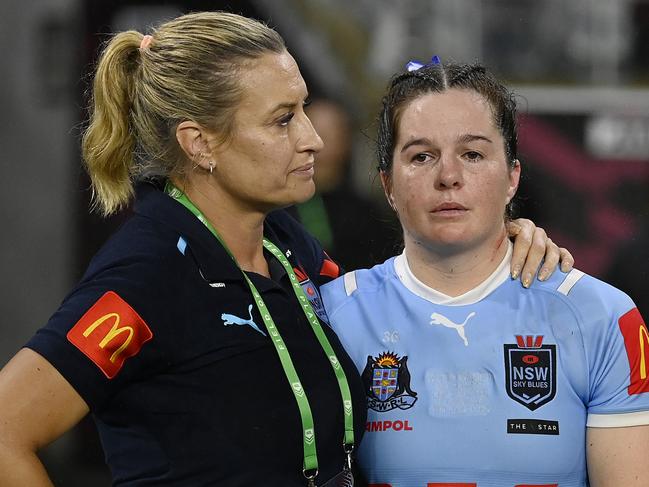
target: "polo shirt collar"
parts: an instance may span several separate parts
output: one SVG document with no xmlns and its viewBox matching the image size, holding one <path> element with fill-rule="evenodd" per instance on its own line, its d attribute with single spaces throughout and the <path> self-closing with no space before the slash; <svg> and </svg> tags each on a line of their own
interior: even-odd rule
<svg viewBox="0 0 649 487">
<path fill-rule="evenodd" d="M 211 283 L 239 281 L 243 279 L 241 271 L 225 249 L 216 239 L 209 229 L 184 206 L 166 194 L 156 182 L 144 182 L 137 185 L 136 190 L 136 199 L 134 210 L 136 214 L 149 218 L 171 228 L 176 232 L 186 241 L 188 250 L 196 262 L 205 280 Z M 264 235 L 286 254 L 288 249 L 279 239 L 266 220 L 264 224 Z M 288 260 L 295 266 L 292 256 Z"/>
</svg>

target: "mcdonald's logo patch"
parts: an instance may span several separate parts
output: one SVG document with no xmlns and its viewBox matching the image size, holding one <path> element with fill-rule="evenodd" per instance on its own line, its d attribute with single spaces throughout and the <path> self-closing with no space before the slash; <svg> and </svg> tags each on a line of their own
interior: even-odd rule
<svg viewBox="0 0 649 487">
<path fill-rule="evenodd" d="M 114 292 L 110 291 L 104 294 L 80 319 L 67 334 L 68 340 L 90 359 L 104 374 L 109 379 L 114 378 L 120 370 L 127 358 L 137 355 L 144 344 L 153 337 L 151 330 L 144 321 L 130 305 Z"/>
<path fill-rule="evenodd" d="M 648 378 L 649 370 L 649 332 L 645 323 L 636 307 L 622 316 L 619 320 L 619 326 L 623 335 L 630 368 L 630 383 L 628 387 L 628 394 L 631 395 L 649 392 L 649 382 Z"/>
</svg>

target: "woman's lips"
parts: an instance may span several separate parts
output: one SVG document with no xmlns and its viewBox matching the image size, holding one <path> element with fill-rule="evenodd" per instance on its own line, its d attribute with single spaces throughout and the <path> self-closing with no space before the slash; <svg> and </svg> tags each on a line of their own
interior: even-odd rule
<svg viewBox="0 0 649 487">
<path fill-rule="evenodd" d="M 299 176 L 309 177 L 313 177 L 314 173 L 314 163 L 309 163 L 295 169 L 291 172 Z"/>
<path fill-rule="evenodd" d="M 434 208 L 431 213 L 437 216 L 447 216 L 445 217 L 459 216 L 465 214 L 467 211 L 466 207 L 458 203 L 451 202 L 447 202 L 439 205 Z"/>
</svg>

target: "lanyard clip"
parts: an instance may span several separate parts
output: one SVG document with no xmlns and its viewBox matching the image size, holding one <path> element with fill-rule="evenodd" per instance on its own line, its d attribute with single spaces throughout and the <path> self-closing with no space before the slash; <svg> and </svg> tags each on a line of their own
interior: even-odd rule
<svg viewBox="0 0 649 487">
<path fill-rule="evenodd" d="M 318 475 L 319 472 L 317 468 L 310 470 L 304 470 L 303 468 L 303 474 L 304 476 L 307 480 L 307 487 L 316 487 L 315 480 L 315 479 Z"/>
<path fill-rule="evenodd" d="M 352 453 L 354 449 L 354 444 L 352 443 L 350 444 L 344 444 L 344 451 L 346 455 L 345 464 L 345 470 L 351 470 L 352 466 Z"/>
</svg>

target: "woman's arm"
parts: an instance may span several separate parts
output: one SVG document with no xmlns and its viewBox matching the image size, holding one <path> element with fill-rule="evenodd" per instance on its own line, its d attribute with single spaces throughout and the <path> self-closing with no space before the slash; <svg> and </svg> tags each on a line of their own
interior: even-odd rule
<svg viewBox="0 0 649 487">
<path fill-rule="evenodd" d="M 535 225 L 531 220 L 520 218 L 507 223 L 507 229 L 510 237 L 514 237 L 514 245 L 511 266 L 511 274 L 514 279 L 521 277 L 521 281 L 525 287 L 529 287 L 543 260 L 543 265 L 538 274 L 539 280 L 545 280 L 553 273 L 560 262 L 563 273 L 571 270 L 574 264 L 574 259 L 567 249 L 558 247 L 547 235 L 543 229 Z"/>
<path fill-rule="evenodd" d="M 73 388 L 50 363 L 34 351 L 25 348 L 19 351 L 0 372 L 0 471 L 2 475 L 0 482 L 1 487 L 45 487 L 53 486 L 35 452 L 57 438 L 72 427 L 88 413 L 88 406 Z"/>
<path fill-rule="evenodd" d="M 649 463 L 646 456 L 649 451 L 649 425 L 613 428 L 587 428 L 587 461 L 590 487 L 646 487 L 649 482 Z"/>
</svg>

